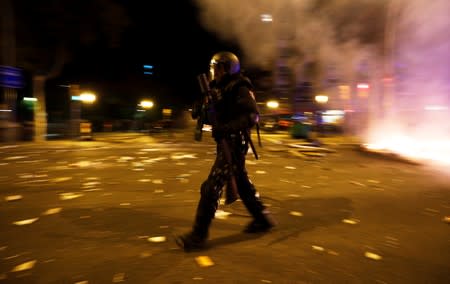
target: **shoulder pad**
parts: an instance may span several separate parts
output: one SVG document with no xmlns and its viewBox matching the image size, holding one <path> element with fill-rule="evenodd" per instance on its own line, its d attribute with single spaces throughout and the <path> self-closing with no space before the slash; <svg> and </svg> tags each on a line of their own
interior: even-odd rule
<svg viewBox="0 0 450 284">
<path fill-rule="evenodd" d="M 229 82 L 227 86 L 225 88 L 226 91 L 233 91 L 238 89 L 239 87 L 244 86 L 250 89 L 254 88 L 253 87 L 253 85 L 248 77 L 241 75 L 239 75 Z"/>
</svg>

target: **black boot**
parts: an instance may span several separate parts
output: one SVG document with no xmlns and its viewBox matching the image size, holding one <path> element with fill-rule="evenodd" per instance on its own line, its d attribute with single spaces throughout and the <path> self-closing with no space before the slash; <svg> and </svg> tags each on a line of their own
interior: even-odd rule
<svg viewBox="0 0 450 284">
<path fill-rule="evenodd" d="M 263 217 L 256 218 L 249 223 L 244 230 L 245 233 L 262 233 L 270 231 L 276 224 L 276 223 L 268 212 L 266 213 L 262 213 Z"/>
<path fill-rule="evenodd" d="M 206 248 L 206 238 L 201 238 L 203 237 L 198 236 L 192 232 L 179 236 L 176 237 L 175 240 L 178 246 L 187 252 L 202 250 L 202 249 Z"/>
<path fill-rule="evenodd" d="M 277 224 L 269 212 L 265 207 L 260 199 L 256 195 L 256 190 L 253 184 L 248 180 L 243 179 L 243 180 L 240 184 L 242 188 L 240 192 L 241 199 L 249 212 L 252 215 L 253 219 L 246 227 L 244 230 L 245 233 L 259 233 L 266 232 L 270 230 Z"/>
<path fill-rule="evenodd" d="M 216 211 L 217 201 L 218 198 L 210 198 L 210 195 L 202 194 L 198 205 L 194 222 L 192 229 L 192 231 L 186 234 L 176 237 L 175 242 L 176 240 L 177 245 L 184 249 L 186 252 L 200 250 L 205 248 L 207 243 L 209 228 Z"/>
</svg>

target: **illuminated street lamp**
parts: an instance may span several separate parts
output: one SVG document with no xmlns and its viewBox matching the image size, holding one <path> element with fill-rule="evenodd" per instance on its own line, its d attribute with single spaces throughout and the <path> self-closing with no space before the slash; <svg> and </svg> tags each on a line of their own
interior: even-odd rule
<svg viewBox="0 0 450 284">
<path fill-rule="evenodd" d="M 279 103 L 277 101 L 271 100 L 272 101 L 268 101 L 266 105 L 267 105 L 268 108 L 275 109 L 279 107 Z"/>
<path fill-rule="evenodd" d="M 94 93 L 90 92 L 84 92 L 79 95 L 74 95 L 70 98 L 74 101 L 80 101 L 84 103 L 91 104 L 95 102 L 96 100 L 96 96 Z"/>
<path fill-rule="evenodd" d="M 81 115 L 82 104 L 93 104 L 96 100 L 96 95 L 92 92 L 85 91 L 80 93 L 79 86 L 74 84 L 70 86 L 71 92 L 71 126 L 72 136 L 76 138 L 87 139 L 92 139 L 92 130 L 90 122 L 82 122 Z"/>
<path fill-rule="evenodd" d="M 96 95 L 94 93 L 88 92 L 84 92 L 80 94 L 80 101 L 83 101 L 81 102 L 91 104 L 94 103 L 96 100 Z"/>
<path fill-rule="evenodd" d="M 153 101 L 149 100 L 142 100 L 139 105 L 141 108 L 146 109 L 151 109 L 154 105 Z"/>
</svg>

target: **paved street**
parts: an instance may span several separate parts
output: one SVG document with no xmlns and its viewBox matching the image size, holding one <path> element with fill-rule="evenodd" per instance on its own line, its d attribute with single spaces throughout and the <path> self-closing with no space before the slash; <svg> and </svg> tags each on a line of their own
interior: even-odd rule
<svg viewBox="0 0 450 284">
<path fill-rule="evenodd" d="M 366 154 L 356 149 L 355 141 L 337 137 L 324 139 L 322 147 L 313 150 L 281 134 L 262 134 L 263 148 L 256 146 L 260 159 L 256 161 L 250 152 L 248 158 L 248 171 L 262 198 L 278 222 L 278 226 L 270 233 L 262 235 L 248 235 L 240 232 L 251 219 L 240 201 L 228 206 L 221 205 L 211 226 L 209 248 L 201 252 L 185 253 L 175 245 L 172 235 L 189 231 L 199 196 L 199 186 L 207 174 L 214 158 L 215 149 L 211 139 L 206 136 L 202 142 L 194 142 L 191 131 L 149 135 L 133 133 L 96 134 L 93 141 L 50 141 L 39 143 L 0 144 L 0 283 L 75 283 L 79 284 L 106 283 L 414 283 L 450 283 L 450 178 L 423 166 Z"/>
</svg>

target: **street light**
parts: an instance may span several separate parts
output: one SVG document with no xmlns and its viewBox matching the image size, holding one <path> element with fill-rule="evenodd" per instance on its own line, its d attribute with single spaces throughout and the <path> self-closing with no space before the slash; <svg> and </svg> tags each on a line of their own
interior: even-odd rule
<svg viewBox="0 0 450 284">
<path fill-rule="evenodd" d="M 96 100 L 96 96 L 94 93 L 90 92 L 84 92 L 79 95 L 72 95 L 71 98 L 74 101 L 80 101 L 83 103 L 91 104 L 95 102 Z"/>
<path fill-rule="evenodd" d="M 275 109 L 279 107 L 279 103 L 277 101 L 271 100 L 272 101 L 268 101 L 266 105 L 267 105 L 268 108 Z"/>
<path fill-rule="evenodd" d="M 96 100 L 96 95 L 94 93 L 90 92 L 84 92 L 82 93 L 81 93 L 79 97 L 80 97 L 80 101 L 83 101 L 81 102 L 91 104 L 94 103 Z"/>
<path fill-rule="evenodd" d="M 82 104 L 93 104 L 96 100 L 96 96 L 93 92 L 85 91 L 80 93 L 79 89 L 79 85 L 70 85 L 72 97 L 71 98 L 72 101 L 71 106 L 71 122 L 72 134 L 74 137 L 78 137 L 82 139 L 92 139 L 92 130 L 90 122 L 82 122 L 81 113 Z"/>
<path fill-rule="evenodd" d="M 139 105 L 141 108 L 146 109 L 151 109 L 154 105 L 153 101 L 149 100 L 142 100 Z"/>
</svg>

